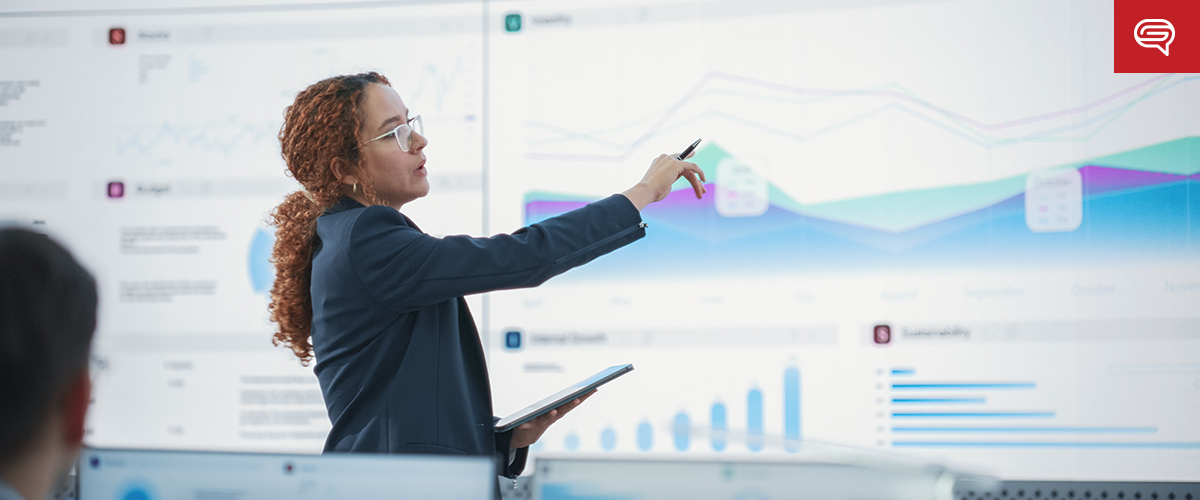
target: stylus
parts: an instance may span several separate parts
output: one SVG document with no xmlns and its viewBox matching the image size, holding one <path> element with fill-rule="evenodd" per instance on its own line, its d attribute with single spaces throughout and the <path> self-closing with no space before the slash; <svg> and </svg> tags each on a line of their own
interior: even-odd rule
<svg viewBox="0 0 1200 500">
<path fill-rule="evenodd" d="M 697 140 L 684 150 L 681 154 L 677 156 L 677 160 L 685 160 L 692 152 L 701 141 L 701 139 L 697 139 Z"/>
</svg>

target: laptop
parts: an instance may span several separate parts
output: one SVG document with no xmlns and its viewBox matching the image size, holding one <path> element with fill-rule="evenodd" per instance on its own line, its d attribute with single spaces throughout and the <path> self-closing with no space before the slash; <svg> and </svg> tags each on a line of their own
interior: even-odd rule
<svg viewBox="0 0 1200 500">
<path fill-rule="evenodd" d="M 626 456 L 607 454 L 593 457 L 537 457 L 533 500 L 585 500 L 608 499 L 669 500 L 685 498 L 726 499 L 851 500 L 874 499 L 901 500 L 934 500 L 953 497 L 950 493 L 955 477 L 944 469 L 913 464 L 869 467 L 823 462 L 797 462 L 795 455 L 775 458 L 750 456 L 668 457 Z"/>
<path fill-rule="evenodd" d="M 78 472 L 78 500 L 167 500 L 219 499 L 224 500 L 290 499 L 405 498 L 490 499 L 497 485 L 493 462 L 484 457 L 461 457 L 429 455 L 345 454 L 313 455 L 85 448 L 81 453 Z"/>
</svg>

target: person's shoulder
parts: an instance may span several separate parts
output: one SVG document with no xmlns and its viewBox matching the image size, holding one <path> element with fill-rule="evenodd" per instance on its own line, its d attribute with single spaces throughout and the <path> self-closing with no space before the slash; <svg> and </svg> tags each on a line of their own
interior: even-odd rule
<svg viewBox="0 0 1200 500">
<path fill-rule="evenodd" d="M 354 210 L 349 216 L 353 219 L 349 221 L 351 240 L 367 240 L 374 241 L 384 234 L 397 235 L 409 235 L 413 236 L 423 234 L 403 215 L 398 210 L 385 206 L 376 205 Z"/>
<path fill-rule="evenodd" d="M 336 205 L 318 218 L 318 224 L 331 225 L 335 224 L 355 227 L 364 222 L 405 223 L 403 217 L 395 210 L 388 207 L 375 205 L 365 207 L 356 203 L 351 204 L 343 203 Z"/>
<path fill-rule="evenodd" d="M 365 224 L 383 224 L 392 225 L 396 224 L 406 226 L 410 225 L 404 216 L 397 210 L 386 206 L 378 205 L 374 205 L 355 210 L 353 215 L 356 227 Z"/>
</svg>

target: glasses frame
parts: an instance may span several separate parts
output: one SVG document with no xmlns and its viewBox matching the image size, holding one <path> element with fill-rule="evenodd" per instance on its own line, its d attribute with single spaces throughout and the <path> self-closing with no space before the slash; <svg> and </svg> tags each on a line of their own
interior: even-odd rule
<svg viewBox="0 0 1200 500">
<path fill-rule="evenodd" d="M 387 137 L 394 134 L 398 145 L 403 152 L 410 152 L 413 141 L 412 135 L 415 131 L 418 135 L 423 135 L 423 120 L 419 114 L 410 118 L 404 123 L 397 126 L 386 133 L 357 145 L 356 147 L 359 148 L 371 143 Z M 401 141 L 401 137 L 402 133 L 401 129 L 407 129 L 404 133 L 408 139 L 408 145 Z"/>
</svg>

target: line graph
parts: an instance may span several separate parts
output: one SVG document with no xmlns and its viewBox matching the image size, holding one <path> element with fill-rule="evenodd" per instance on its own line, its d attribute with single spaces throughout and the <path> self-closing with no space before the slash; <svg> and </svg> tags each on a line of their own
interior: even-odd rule
<svg viewBox="0 0 1200 500">
<path fill-rule="evenodd" d="M 114 131 L 113 145 L 116 156 L 150 155 L 159 150 L 167 148 L 181 148 L 219 154 L 225 157 L 230 157 L 241 151 L 270 147 L 273 153 L 277 153 L 277 136 L 281 122 L 243 122 L 239 120 L 230 120 L 224 123 L 165 123 L 155 126 L 131 126 L 117 127 Z"/>
<path fill-rule="evenodd" d="M 416 84 L 411 89 L 410 98 L 414 101 L 432 98 L 436 111 L 441 111 L 447 95 L 451 92 L 463 76 L 463 58 L 458 58 L 447 72 L 441 66 L 433 63 L 427 63 L 423 66 Z"/>
<path fill-rule="evenodd" d="M 581 141 L 615 152 L 610 154 L 580 154 L 529 151 L 525 154 L 527 159 L 616 162 L 626 160 L 652 138 L 701 121 L 716 119 L 743 126 L 797 143 L 803 143 L 890 113 L 899 113 L 934 127 L 944 133 L 978 147 L 990 150 L 1029 142 L 1084 142 L 1090 140 L 1134 107 L 1173 88 L 1200 80 L 1200 76 L 1159 75 L 1085 104 L 1020 118 L 991 123 L 976 119 L 938 105 L 897 84 L 891 84 L 875 88 L 841 90 L 796 87 L 719 72 L 709 72 L 673 104 L 655 114 L 645 115 L 627 123 L 592 132 L 572 130 L 536 120 L 526 121 L 526 127 L 551 134 L 550 138 L 530 141 L 529 145 L 536 148 L 573 141 Z M 804 134 L 717 109 L 710 109 L 685 117 L 684 109 L 707 98 L 718 95 L 771 101 L 798 106 L 806 106 L 831 100 L 866 99 L 888 101 L 824 124 Z M 798 100 L 775 96 L 715 88 L 718 83 L 727 83 L 803 98 Z M 632 129 L 649 122 L 633 140 L 608 140 L 606 136 Z M 1064 135 L 1082 129 L 1082 134 Z M 1012 135 L 1001 135 L 1006 131 L 1014 131 Z"/>
<path fill-rule="evenodd" d="M 980 184 L 897 193 L 814 205 L 801 204 L 774 185 L 769 186 L 769 206 L 759 215 L 730 217 L 721 214 L 716 203 L 725 188 L 714 166 L 732 157 L 717 145 L 708 145 L 693 158 L 714 182 L 707 186 L 715 195 L 697 201 L 684 186 L 678 186 L 665 200 L 642 211 L 652 236 L 574 274 L 578 277 L 677 271 L 677 267 L 727 272 L 862 268 L 866 263 L 894 268 L 996 265 L 1051 265 L 1062 262 L 1113 262 L 1153 255 L 1193 259 L 1200 254 L 1200 246 L 1186 235 L 1200 230 L 1194 183 L 1200 180 L 1200 162 L 1191 156 L 1200 138 L 1187 138 L 1065 167 L 1076 169 L 1082 180 L 1084 220 L 1078 231 L 1049 234 L 1031 232 L 1025 221 L 1025 176 Z M 526 225 L 578 207 L 591 200 L 558 193 L 530 192 L 525 199 Z M 675 256 L 670 248 L 707 248 L 703 255 Z"/>
<path fill-rule="evenodd" d="M 206 160 L 225 160 L 246 154 L 279 157 L 278 135 L 282 124 L 282 109 L 268 109 L 251 102 L 241 101 L 206 107 L 185 116 L 169 113 L 160 114 L 158 119 L 148 118 L 135 122 L 115 125 L 106 131 L 108 147 L 115 158 L 153 157 L 157 160 L 176 162 L 195 154 L 208 155 Z M 470 57 L 460 55 L 442 60 L 428 59 L 413 65 L 412 70 L 393 75 L 393 85 L 404 94 L 405 100 L 416 112 L 425 114 L 427 122 L 441 113 L 447 113 L 455 119 L 462 119 L 463 114 L 477 115 L 478 70 Z M 180 90 L 179 100 L 208 101 L 211 91 L 184 85 Z M 207 61 L 193 59 L 192 64 L 203 66 Z M 288 87 L 283 92 L 290 93 L 299 89 Z M 231 92 L 230 95 L 241 97 L 242 93 Z"/>
</svg>

